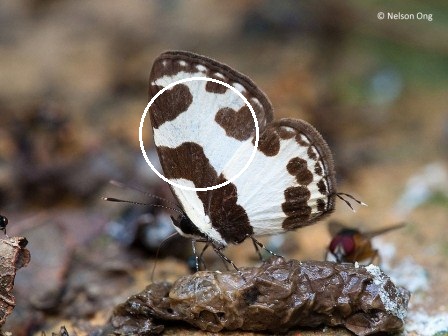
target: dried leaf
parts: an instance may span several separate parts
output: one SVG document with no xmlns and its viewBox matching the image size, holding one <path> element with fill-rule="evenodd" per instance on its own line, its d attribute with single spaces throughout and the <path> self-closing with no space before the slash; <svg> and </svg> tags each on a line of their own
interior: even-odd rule
<svg viewBox="0 0 448 336">
<path fill-rule="evenodd" d="M 2 326 L 15 307 L 15 298 L 12 294 L 12 290 L 14 286 L 14 281 L 17 270 L 27 265 L 30 260 L 30 253 L 26 248 L 27 242 L 26 238 L 20 237 L 15 237 L 11 238 L 0 239 L 0 326 Z"/>
</svg>

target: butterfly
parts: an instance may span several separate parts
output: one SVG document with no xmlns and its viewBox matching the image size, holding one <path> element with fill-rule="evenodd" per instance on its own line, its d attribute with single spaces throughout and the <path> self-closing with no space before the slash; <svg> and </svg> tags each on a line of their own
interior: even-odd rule
<svg viewBox="0 0 448 336">
<path fill-rule="evenodd" d="M 371 240 L 377 236 L 406 226 L 402 223 L 367 232 L 362 232 L 357 229 L 348 227 L 336 221 L 329 221 L 328 228 L 332 239 L 328 247 L 327 255 L 325 259 L 328 259 L 328 252 L 335 257 L 338 263 L 347 262 L 353 263 L 358 262 L 368 261 L 369 264 L 374 262 L 376 259 L 378 262 L 380 257 L 377 249 L 374 249 Z"/>
<path fill-rule="evenodd" d="M 150 101 L 160 91 L 178 81 L 193 77 L 204 77 L 218 80 L 228 84 L 240 92 L 252 106 L 258 122 L 259 140 L 254 159 L 241 176 L 221 188 L 203 191 L 187 190 L 171 185 L 172 191 L 182 209 L 182 216 L 173 219 L 173 223 L 179 234 L 211 245 L 217 253 L 236 268 L 220 251 L 230 244 L 238 244 L 251 237 L 255 246 L 262 246 L 255 237 L 281 233 L 310 225 L 327 217 L 335 209 L 335 199 L 343 194 L 336 192 L 335 170 L 331 151 L 320 133 L 310 124 L 302 120 L 288 118 L 274 121 L 272 105 L 267 97 L 252 80 L 228 66 L 206 57 L 183 51 L 170 51 L 162 54 L 155 60 L 150 74 L 149 93 Z M 219 83 L 207 81 L 190 81 L 177 84 L 167 89 L 155 99 L 149 110 L 155 145 L 165 177 L 171 181 L 186 187 L 205 188 L 227 182 L 240 171 L 254 149 L 256 133 L 255 122 L 249 108 L 240 97 L 227 87 Z"/>
</svg>

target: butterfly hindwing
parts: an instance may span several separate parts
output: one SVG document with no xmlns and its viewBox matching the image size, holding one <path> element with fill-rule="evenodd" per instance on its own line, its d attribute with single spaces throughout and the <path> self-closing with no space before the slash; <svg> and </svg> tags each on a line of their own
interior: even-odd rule
<svg viewBox="0 0 448 336">
<path fill-rule="evenodd" d="M 335 182 L 333 162 L 330 150 L 320 134 L 309 124 L 301 120 L 283 119 L 270 124 L 261 135 L 258 150 L 254 160 L 242 176 L 234 182 L 238 192 L 238 204 L 244 207 L 255 235 L 274 234 L 312 224 L 330 213 L 334 209 L 335 195 Z M 240 167 L 239 163 L 244 161 L 250 151 L 248 147 L 240 151 L 228 164 L 224 170 L 224 174 L 231 174 Z"/>
</svg>

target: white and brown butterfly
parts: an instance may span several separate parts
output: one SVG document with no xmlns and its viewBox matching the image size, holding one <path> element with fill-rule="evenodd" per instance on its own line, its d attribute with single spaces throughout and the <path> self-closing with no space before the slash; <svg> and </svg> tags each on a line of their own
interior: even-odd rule
<svg viewBox="0 0 448 336">
<path fill-rule="evenodd" d="M 220 256 L 225 258 L 220 251 L 229 244 L 239 244 L 250 236 L 257 245 L 262 246 L 254 237 L 281 233 L 313 224 L 329 215 L 335 209 L 335 198 L 341 195 L 336 192 L 335 173 L 331 151 L 319 132 L 306 121 L 294 119 L 281 119 L 273 122 L 273 109 L 266 95 L 248 78 L 228 66 L 203 56 L 181 51 L 172 51 L 161 54 L 155 61 L 150 75 L 149 96 L 151 100 L 161 89 L 179 80 L 194 77 L 203 77 L 217 79 L 237 89 L 251 104 L 258 120 L 260 135 L 258 149 L 252 162 L 244 173 L 231 183 L 218 189 L 206 191 L 192 191 L 171 187 L 185 214 L 172 221 L 181 235 L 210 244 Z M 184 186 L 200 188 L 215 186 L 229 180 L 239 172 L 246 163 L 254 148 L 255 124 L 249 108 L 239 96 L 222 84 L 206 81 L 190 81 L 176 85 L 162 93 L 154 102 L 149 111 L 154 134 L 154 140 L 165 177 L 174 182 Z"/>
</svg>

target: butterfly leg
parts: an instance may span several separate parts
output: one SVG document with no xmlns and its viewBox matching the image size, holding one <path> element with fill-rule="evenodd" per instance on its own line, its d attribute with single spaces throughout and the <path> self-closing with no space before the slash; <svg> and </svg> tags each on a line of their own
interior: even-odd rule
<svg viewBox="0 0 448 336">
<path fill-rule="evenodd" d="M 263 248 L 265 250 L 271 254 L 272 255 L 277 257 L 281 257 L 281 256 L 275 253 L 264 246 L 264 244 L 263 244 L 257 240 L 252 236 L 250 236 L 258 254 L 259 254 L 260 258 L 261 261 L 262 259 L 262 257 L 260 252 L 258 248 L 259 247 Z"/>
<path fill-rule="evenodd" d="M 204 253 L 209 246 L 210 246 L 210 243 L 207 242 L 204 246 L 199 256 L 199 263 L 203 263 L 202 264 L 205 270 L 207 269 L 205 262 L 203 257 Z"/>
<path fill-rule="evenodd" d="M 198 256 L 196 252 L 196 240 L 193 239 L 191 240 L 192 244 L 192 250 L 195 257 L 195 260 L 196 272 L 200 271 L 199 270 L 199 260 Z"/>
<path fill-rule="evenodd" d="M 259 249 L 259 247 L 256 243 L 254 239 L 252 239 L 252 242 L 257 254 L 258 254 L 260 262 L 261 261 L 263 261 L 263 258 L 261 253 Z"/>
<path fill-rule="evenodd" d="M 246 280 L 244 276 L 237 266 L 235 265 L 233 261 L 224 255 L 221 251 L 221 249 L 214 246 L 213 247 L 214 251 L 219 255 L 221 259 L 227 263 L 232 265 L 233 267 L 243 279 L 245 282 Z"/>
</svg>

